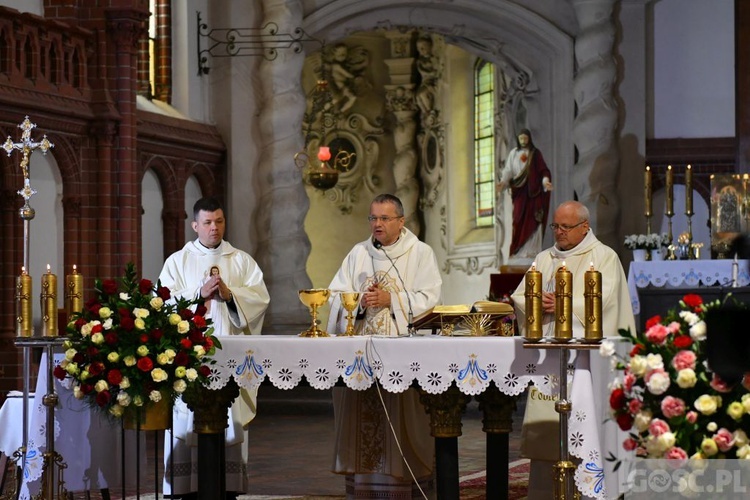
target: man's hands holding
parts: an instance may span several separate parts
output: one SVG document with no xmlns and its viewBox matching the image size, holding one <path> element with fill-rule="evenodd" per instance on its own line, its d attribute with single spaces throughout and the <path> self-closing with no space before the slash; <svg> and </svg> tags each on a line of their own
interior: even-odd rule
<svg viewBox="0 0 750 500">
<path fill-rule="evenodd" d="M 362 307 L 386 307 L 391 305 L 391 297 L 389 292 L 380 288 L 378 284 L 376 284 L 369 286 L 367 291 L 363 295 L 361 301 Z"/>
<path fill-rule="evenodd" d="M 215 296 L 224 301 L 228 301 L 233 298 L 230 290 L 218 275 L 215 275 L 210 277 L 200 290 L 201 298 L 206 299 L 214 298 Z"/>
</svg>

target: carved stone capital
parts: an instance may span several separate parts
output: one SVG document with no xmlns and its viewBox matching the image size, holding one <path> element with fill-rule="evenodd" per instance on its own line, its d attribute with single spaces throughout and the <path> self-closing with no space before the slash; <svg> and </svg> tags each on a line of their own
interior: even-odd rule
<svg viewBox="0 0 750 500">
<path fill-rule="evenodd" d="M 457 437 L 462 435 L 462 416 L 466 409 L 467 403 L 471 400 L 471 396 L 464 394 L 454 385 L 446 391 L 440 394 L 430 394 L 419 388 L 420 401 L 429 415 L 430 415 L 431 435 L 437 438 L 442 438 Z"/>
<path fill-rule="evenodd" d="M 217 390 L 210 390 L 199 384 L 189 384 L 187 389 L 182 396 L 189 409 L 195 413 L 193 433 L 202 434 L 214 434 L 223 433 L 228 426 L 227 411 L 239 394 L 239 388 L 234 380 L 229 380 L 225 386 Z"/>
<path fill-rule="evenodd" d="M 501 393 L 493 383 L 482 393 L 475 397 L 479 403 L 479 408 L 483 413 L 483 431 L 487 433 L 510 433 L 512 430 L 512 420 L 513 414 L 516 408 L 516 402 L 519 396 L 511 396 Z"/>
</svg>

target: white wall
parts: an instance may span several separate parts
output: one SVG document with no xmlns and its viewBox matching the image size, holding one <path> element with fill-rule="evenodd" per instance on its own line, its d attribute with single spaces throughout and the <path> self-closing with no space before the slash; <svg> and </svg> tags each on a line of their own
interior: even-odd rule
<svg viewBox="0 0 750 500">
<path fill-rule="evenodd" d="M 142 183 L 142 240 L 141 244 L 142 256 L 142 268 L 138 270 L 141 277 L 156 282 L 164 262 L 163 227 L 163 221 L 162 214 L 164 205 L 162 192 L 157 177 L 151 169 L 145 173 Z"/>
<path fill-rule="evenodd" d="M 654 5 L 654 58 L 653 129 L 649 131 L 649 138 L 667 138 L 728 137 L 735 135 L 734 54 L 734 0 L 661 0 Z"/>
</svg>

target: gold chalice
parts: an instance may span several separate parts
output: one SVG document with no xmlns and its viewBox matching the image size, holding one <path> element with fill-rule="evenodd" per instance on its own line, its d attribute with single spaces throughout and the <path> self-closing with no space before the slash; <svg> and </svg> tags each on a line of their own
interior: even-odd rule
<svg viewBox="0 0 750 500">
<path fill-rule="evenodd" d="M 353 322 L 354 317 L 353 312 L 358 306 L 360 297 L 360 292 L 341 292 L 339 297 L 344 308 L 347 312 L 347 326 L 346 331 L 342 333 L 345 336 L 352 336 L 356 335 Z"/>
<path fill-rule="evenodd" d="M 328 301 L 330 294 L 330 289 L 303 289 L 298 292 L 301 302 L 309 308 L 312 318 L 312 323 L 309 329 L 300 333 L 299 336 L 304 337 L 328 337 L 329 335 L 324 331 L 318 328 L 317 309 Z"/>
</svg>

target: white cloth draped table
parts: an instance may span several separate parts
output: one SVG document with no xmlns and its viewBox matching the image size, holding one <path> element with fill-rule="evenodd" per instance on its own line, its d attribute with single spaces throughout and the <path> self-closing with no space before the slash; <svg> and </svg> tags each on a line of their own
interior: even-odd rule
<svg viewBox="0 0 750 500">
<path fill-rule="evenodd" d="M 330 389 L 340 380 L 351 390 L 365 390 L 377 380 L 387 392 L 401 393 L 415 383 L 429 394 L 439 394 L 447 390 L 453 382 L 466 395 L 480 395 L 493 381 L 503 394 L 519 396 L 530 383 L 534 383 L 543 393 L 556 395 L 559 381 L 559 350 L 524 348 L 522 338 L 421 336 L 396 338 L 370 336 L 307 338 L 289 335 L 222 337 L 222 347 L 213 357 L 211 389 L 222 388 L 232 377 L 240 387 L 257 388 L 266 378 L 277 388 L 292 389 L 305 378 L 311 387 L 320 390 Z M 576 368 L 583 375 L 574 377 L 572 388 L 573 413 L 583 424 L 573 427 L 577 433 L 570 447 L 572 453 L 582 459 L 575 482 L 584 495 L 595 498 L 604 498 L 604 492 L 596 492 L 602 472 L 602 454 L 591 452 L 599 449 L 599 429 L 592 395 L 591 378 L 586 357 L 578 356 L 575 364 L 586 361 Z"/>
<path fill-rule="evenodd" d="M 628 285 L 634 314 L 640 314 L 640 302 L 637 289 L 652 286 L 658 287 L 689 288 L 703 286 L 720 286 L 731 287 L 733 279 L 732 272 L 733 259 L 717 259 L 715 260 L 686 260 L 631 262 L 628 274 Z M 750 285 L 749 260 L 738 260 L 737 286 L 746 286 Z"/>
</svg>

